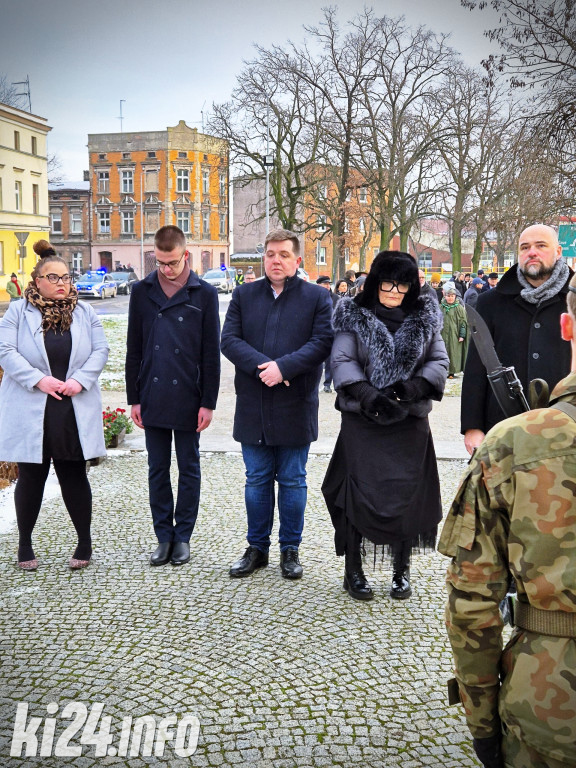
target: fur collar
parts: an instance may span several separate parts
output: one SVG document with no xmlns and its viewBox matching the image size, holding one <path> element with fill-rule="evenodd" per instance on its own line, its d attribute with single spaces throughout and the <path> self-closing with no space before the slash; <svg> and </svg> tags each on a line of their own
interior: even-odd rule
<svg viewBox="0 0 576 768">
<path fill-rule="evenodd" d="M 366 360 L 359 360 L 365 367 L 370 383 L 378 389 L 382 389 L 396 382 L 408 380 L 424 356 L 427 348 L 435 334 L 442 329 L 443 319 L 436 297 L 421 295 L 417 300 L 416 304 L 393 337 L 384 324 L 369 310 L 359 306 L 350 298 L 341 299 L 334 310 L 333 325 L 335 332 L 355 333 L 366 349 Z"/>
</svg>

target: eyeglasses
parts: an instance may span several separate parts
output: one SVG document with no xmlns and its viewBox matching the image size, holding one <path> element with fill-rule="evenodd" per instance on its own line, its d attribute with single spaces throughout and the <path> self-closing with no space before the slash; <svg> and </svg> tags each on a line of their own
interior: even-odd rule
<svg viewBox="0 0 576 768">
<path fill-rule="evenodd" d="M 52 273 L 45 275 L 39 275 L 37 278 L 46 279 L 52 284 L 57 284 L 60 280 L 64 285 L 71 282 L 71 274 L 59 275 Z"/>
<path fill-rule="evenodd" d="M 386 292 L 391 292 L 395 287 L 400 294 L 407 294 L 411 287 L 411 283 L 399 282 L 395 281 L 391 280 L 392 281 L 382 281 L 379 287 L 381 291 Z"/>
<path fill-rule="evenodd" d="M 161 268 L 165 268 L 176 269 L 179 265 L 182 260 L 187 253 L 187 251 L 185 251 L 180 258 L 181 259 L 176 260 L 166 263 L 155 260 L 156 267 Z"/>
</svg>

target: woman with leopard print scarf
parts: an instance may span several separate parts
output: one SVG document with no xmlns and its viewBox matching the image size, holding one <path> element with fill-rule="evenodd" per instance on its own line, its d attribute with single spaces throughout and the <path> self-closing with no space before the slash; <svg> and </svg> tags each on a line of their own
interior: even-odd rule
<svg viewBox="0 0 576 768">
<path fill-rule="evenodd" d="M 101 324 L 92 308 L 79 300 L 66 263 L 44 239 L 34 245 L 35 252 L 40 256 L 24 294 L 25 301 L 12 303 L 0 322 L 0 364 L 4 371 L 0 392 L 0 460 L 17 462 L 19 475 L 14 494 L 19 535 L 18 564 L 25 571 L 37 570 L 38 564 L 32 545 L 32 534 L 39 514 L 51 460 L 61 487 L 63 499 L 77 535 L 77 545 L 69 561 L 69 567 L 74 570 L 87 567 L 92 555 L 91 529 L 92 495 L 86 472 L 86 460 L 105 454 L 102 420 L 102 406 L 98 378 L 107 360 L 108 347 Z"/>
</svg>

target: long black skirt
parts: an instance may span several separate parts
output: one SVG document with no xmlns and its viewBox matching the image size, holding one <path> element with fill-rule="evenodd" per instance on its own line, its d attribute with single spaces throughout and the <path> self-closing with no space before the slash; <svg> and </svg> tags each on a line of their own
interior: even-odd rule
<svg viewBox="0 0 576 768">
<path fill-rule="evenodd" d="M 370 421 L 360 415 L 343 412 L 340 433 L 322 486 L 322 490 L 335 530 L 336 554 L 345 554 L 346 526 L 351 523 L 369 542 L 394 548 L 399 542 L 408 542 L 412 548 L 434 548 L 438 525 L 442 517 L 439 479 L 433 442 L 427 418 L 408 417 L 400 422 L 385 427 Z"/>
</svg>

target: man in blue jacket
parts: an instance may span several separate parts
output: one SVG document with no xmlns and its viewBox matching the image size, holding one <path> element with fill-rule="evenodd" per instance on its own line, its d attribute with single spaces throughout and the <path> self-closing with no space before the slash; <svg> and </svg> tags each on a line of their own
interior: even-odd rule
<svg viewBox="0 0 576 768">
<path fill-rule="evenodd" d="M 217 291 L 191 271 L 184 233 L 176 226 L 163 226 L 155 235 L 156 270 L 134 286 L 130 298 L 126 363 L 127 402 L 131 405 L 131 416 L 136 425 L 144 429 L 148 454 L 150 504 L 158 546 L 149 559 L 152 566 L 185 564 L 190 558 L 189 542 L 197 518 L 200 490 L 199 433 L 209 426 L 216 404 L 220 380 L 219 315 Z M 170 478 L 172 435 L 174 440 L 179 473 L 177 498 L 175 506 Z"/>
<path fill-rule="evenodd" d="M 333 335 L 331 326 L 332 304 L 329 292 L 296 276 L 301 261 L 299 240 L 295 234 L 287 230 L 277 230 L 268 234 L 265 243 L 264 267 L 265 279 L 241 286 L 234 291 L 225 320 L 222 336 L 222 353 L 236 366 L 235 387 L 237 396 L 233 437 L 241 443 L 246 472 L 245 500 L 248 520 L 247 548 L 242 558 L 230 568 L 230 577 L 246 576 L 267 565 L 275 503 L 274 482 L 278 482 L 279 532 L 282 576 L 289 579 L 299 579 L 303 573 L 297 550 L 301 541 L 307 495 L 306 466 L 310 443 L 318 438 L 318 389 L 322 363 L 330 352 Z"/>
</svg>

